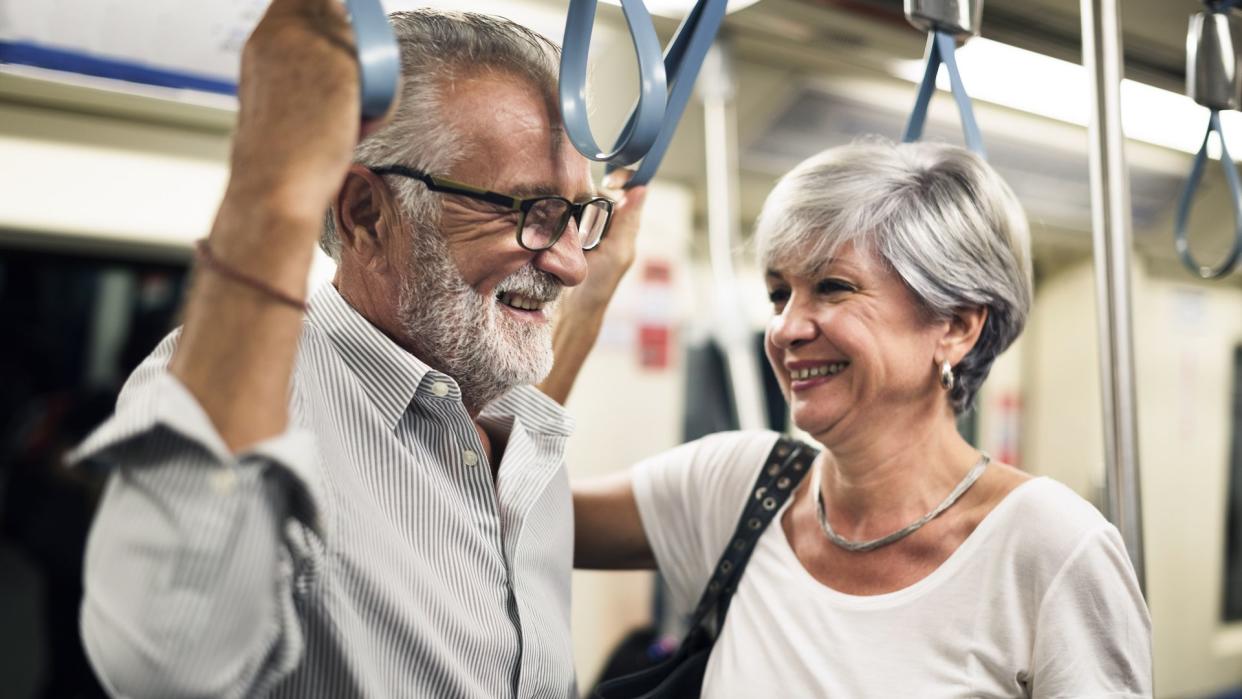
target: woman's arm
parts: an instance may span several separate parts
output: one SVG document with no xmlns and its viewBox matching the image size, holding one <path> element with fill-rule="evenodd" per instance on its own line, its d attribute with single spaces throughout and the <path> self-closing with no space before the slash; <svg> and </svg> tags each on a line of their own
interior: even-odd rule
<svg viewBox="0 0 1242 699">
<path fill-rule="evenodd" d="M 626 471 L 573 484 L 573 493 L 575 520 L 575 539 L 574 564 L 576 568 L 593 569 L 654 569 L 656 565 L 654 556 L 643 527 L 633 490 L 630 471 Z"/>
</svg>

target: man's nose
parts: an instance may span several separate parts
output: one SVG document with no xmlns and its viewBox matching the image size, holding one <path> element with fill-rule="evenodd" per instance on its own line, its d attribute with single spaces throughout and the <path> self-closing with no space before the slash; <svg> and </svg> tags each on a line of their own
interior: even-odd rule
<svg viewBox="0 0 1242 699">
<path fill-rule="evenodd" d="M 576 286 L 586 278 L 588 268 L 582 245 L 577 223 L 571 218 L 561 236 L 552 247 L 537 253 L 533 262 L 537 268 L 553 275 L 565 286 Z"/>
</svg>

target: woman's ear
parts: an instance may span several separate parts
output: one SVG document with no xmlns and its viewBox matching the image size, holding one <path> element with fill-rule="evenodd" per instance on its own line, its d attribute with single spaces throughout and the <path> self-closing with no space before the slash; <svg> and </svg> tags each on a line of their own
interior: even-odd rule
<svg viewBox="0 0 1242 699">
<path fill-rule="evenodd" d="M 387 261 L 392 238 L 391 233 L 396 227 L 398 213 L 390 192 L 382 178 L 363 165 L 354 164 L 349 170 L 334 202 L 333 211 L 334 221 L 341 246 L 342 257 L 353 257 L 363 268 L 372 268 Z"/>
<path fill-rule="evenodd" d="M 980 336 L 988 316 L 988 309 L 984 306 L 974 306 L 956 309 L 949 319 L 945 333 L 939 340 L 935 360 L 937 364 L 947 361 L 950 365 L 955 366 L 973 349 Z"/>
</svg>

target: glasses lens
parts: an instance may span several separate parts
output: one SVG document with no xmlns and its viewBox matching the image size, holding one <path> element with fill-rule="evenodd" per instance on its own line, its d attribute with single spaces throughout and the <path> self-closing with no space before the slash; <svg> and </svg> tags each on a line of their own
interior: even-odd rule
<svg viewBox="0 0 1242 699">
<path fill-rule="evenodd" d="M 599 245 L 606 230 L 611 214 L 611 207 L 608 201 L 594 201 L 584 207 L 579 225 L 579 231 L 582 241 L 583 249 L 590 250 Z"/>
<path fill-rule="evenodd" d="M 564 227 L 570 213 L 569 203 L 559 198 L 549 198 L 536 201 L 526 214 L 521 233 L 523 246 L 533 250 L 540 250 L 550 247 Z"/>
</svg>

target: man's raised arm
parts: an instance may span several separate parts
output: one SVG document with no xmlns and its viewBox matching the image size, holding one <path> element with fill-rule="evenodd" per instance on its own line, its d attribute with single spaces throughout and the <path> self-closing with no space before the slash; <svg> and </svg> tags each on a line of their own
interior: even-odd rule
<svg viewBox="0 0 1242 699">
<path fill-rule="evenodd" d="M 298 665 L 303 647 L 290 586 L 295 562 L 283 539 L 287 519 L 297 515 L 310 530 L 317 527 L 315 485 L 305 481 L 315 459 L 305 436 L 287 433 L 292 375 L 302 323 L 301 302 L 322 216 L 345 174 L 360 131 L 357 68 L 349 25 L 339 0 L 274 0 L 243 51 L 239 116 L 232 152 L 230 180 L 187 301 L 181 336 L 167 340 L 129 379 L 114 416 L 80 447 L 74 458 L 114 469 L 88 542 L 81 625 L 88 656 L 109 693 L 126 697 L 245 696 L 262 693 Z"/>
</svg>

